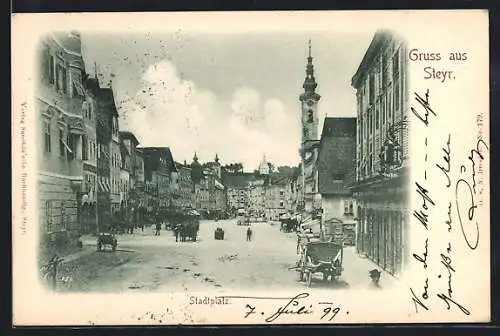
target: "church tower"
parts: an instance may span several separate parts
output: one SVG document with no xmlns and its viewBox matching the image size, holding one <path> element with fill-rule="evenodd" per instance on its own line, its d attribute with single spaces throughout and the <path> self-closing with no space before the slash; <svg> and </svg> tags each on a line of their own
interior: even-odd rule
<svg viewBox="0 0 500 336">
<path fill-rule="evenodd" d="M 311 52 L 311 40 L 309 40 L 309 54 L 307 59 L 306 76 L 303 85 L 304 92 L 300 95 L 299 99 L 301 103 L 301 121 L 302 133 L 300 149 L 302 180 L 302 190 L 298 208 L 306 213 L 312 214 L 313 210 L 313 200 L 318 191 L 317 167 L 318 151 L 319 147 L 318 130 L 319 121 L 318 114 L 318 103 L 321 97 L 316 91 L 317 85 L 314 73 L 313 58 Z"/>
<path fill-rule="evenodd" d="M 306 76 L 303 85 L 304 92 L 300 95 L 299 99 L 301 103 L 302 115 L 301 113 L 302 141 L 302 147 L 307 140 L 318 140 L 318 127 L 319 123 L 318 114 L 318 103 L 321 97 L 316 91 L 317 85 L 314 74 L 313 58 L 311 52 L 311 40 L 309 40 L 309 55 L 307 59 Z"/>
</svg>

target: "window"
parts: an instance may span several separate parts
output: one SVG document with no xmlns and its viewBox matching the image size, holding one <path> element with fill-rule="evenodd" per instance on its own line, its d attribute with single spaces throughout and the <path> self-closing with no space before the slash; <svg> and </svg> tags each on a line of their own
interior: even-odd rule
<svg viewBox="0 0 500 336">
<path fill-rule="evenodd" d="M 64 141 L 64 133 L 63 129 L 59 129 L 59 147 L 60 151 L 59 155 L 62 157 L 65 157 L 66 149 L 66 145 Z"/>
<path fill-rule="evenodd" d="M 314 118 L 313 111 L 311 108 L 310 110 L 308 110 L 307 118 L 307 122 L 310 123 L 314 122 Z"/>
<path fill-rule="evenodd" d="M 387 70 L 388 72 L 387 59 L 384 54 L 384 56 L 382 58 L 382 87 L 385 88 L 387 84 L 388 81 Z"/>
<path fill-rule="evenodd" d="M 369 109 L 368 112 L 368 133 L 370 134 L 372 133 L 373 119 L 373 114 L 371 109 Z"/>
<path fill-rule="evenodd" d="M 343 181 L 345 176 L 344 174 L 332 174 L 332 180 L 337 181 Z"/>
<path fill-rule="evenodd" d="M 379 119 L 380 117 L 379 112 L 379 108 L 380 110 L 378 103 L 377 106 L 375 108 L 375 127 L 378 131 L 379 127 Z"/>
<path fill-rule="evenodd" d="M 344 203 L 344 214 L 348 214 L 352 215 L 353 213 L 353 201 L 351 200 L 345 200 Z"/>
<path fill-rule="evenodd" d="M 53 229 L 53 218 L 52 201 L 47 201 L 45 202 L 46 218 L 46 232 L 48 233 L 52 233 Z"/>
<path fill-rule="evenodd" d="M 67 74 L 67 70 L 62 64 L 58 64 L 56 68 L 57 70 L 57 79 L 56 88 L 64 93 L 67 93 L 67 89 L 68 85 L 67 80 L 68 82 Z"/>
<path fill-rule="evenodd" d="M 83 114 L 85 118 L 90 119 L 90 109 L 89 105 L 87 101 L 84 101 L 82 104 L 82 108 Z"/>
<path fill-rule="evenodd" d="M 67 144 L 68 156 L 68 160 L 73 160 L 75 157 L 75 139 L 73 135 L 69 133 L 68 132 L 67 139 Z"/>
<path fill-rule="evenodd" d="M 395 78 L 397 78 L 399 74 L 399 48 L 395 53 L 392 60 L 393 76 Z"/>
<path fill-rule="evenodd" d="M 82 159 L 84 160 L 88 160 L 89 155 L 88 152 L 89 149 L 87 137 L 86 136 L 82 136 Z"/>
<path fill-rule="evenodd" d="M 46 47 L 43 52 L 42 58 L 43 75 L 47 81 L 51 84 L 54 84 L 54 59 L 52 55 L 50 53 L 50 48 Z"/>
<path fill-rule="evenodd" d="M 284 196 L 284 191 L 282 190 L 280 190 L 280 196 Z"/>
<path fill-rule="evenodd" d="M 284 201 L 280 201 L 280 207 L 284 207 Z"/>
<path fill-rule="evenodd" d="M 44 122 L 44 151 L 50 153 L 51 151 L 51 130 L 50 123 L 51 122 L 48 121 Z"/>
<path fill-rule="evenodd" d="M 374 75 L 370 75 L 369 80 L 369 103 L 371 106 L 374 102 L 375 98 L 375 84 Z"/>
<path fill-rule="evenodd" d="M 395 78 L 394 87 L 394 110 L 397 111 L 399 110 L 400 101 L 399 78 Z"/>
</svg>

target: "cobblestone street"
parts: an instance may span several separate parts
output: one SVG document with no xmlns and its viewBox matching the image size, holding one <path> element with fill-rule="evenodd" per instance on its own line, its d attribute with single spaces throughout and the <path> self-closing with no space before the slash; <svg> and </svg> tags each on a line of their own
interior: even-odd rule
<svg viewBox="0 0 500 336">
<path fill-rule="evenodd" d="M 66 282 L 59 282 L 59 291 L 125 292 L 149 291 L 170 292 L 229 290 L 247 289 L 268 290 L 289 288 L 294 289 L 305 288 L 305 283 L 299 281 L 299 274 L 294 268 L 297 261 L 295 233 L 281 233 L 278 226 L 264 222 L 252 224 L 253 240 L 246 242 L 246 226 L 237 226 L 235 220 L 215 221 L 203 220 L 200 225 L 199 238 L 197 242 L 176 242 L 172 232 L 163 230 L 160 236 L 154 236 L 152 227 L 137 231 L 132 235 L 119 235 L 117 252 L 95 252 L 96 238 L 85 237 L 84 248 L 93 250 L 80 258 L 62 265 L 58 275 L 59 279 L 65 278 Z M 368 272 L 375 267 L 368 259 L 361 259 L 357 256 L 353 247 L 345 247 L 344 252 L 344 272 L 338 284 L 324 284 L 319 277 L 313 279 L 312 288 L 353 288 L 363 289 L 369 286 Z M 225 240 L 214 240 L 214 230 L 218 227 L 225 229 Z M 389 286 L 395 281 L 390 275 L 382 276 L 381 286 Z"/>
</svg>

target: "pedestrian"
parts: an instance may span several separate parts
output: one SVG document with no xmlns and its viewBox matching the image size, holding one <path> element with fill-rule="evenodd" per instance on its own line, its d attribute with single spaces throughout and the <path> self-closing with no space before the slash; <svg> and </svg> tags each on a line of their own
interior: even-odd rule
<svg viewBox="0 0 500 336">
<path fill-rule="evenodd" d="M 369 273 L 371 281 L 371 287 L 373 288 L 377 288 L 377 289 L 381 288 L 380 284 L 379 284 L 381 273 L 379 270 L 375 269 L 374 269 L 369 272 Z"/>
<path fill-rule="evenodd" d="M 176 241 L 177 243 L 180 239 L 181 224 L 180 226 L 180 224 L 176 224 L 174 228 L 174 232 Z"/>
<path fill-rule="evenodd" d="M 247 241 L 251 241 L 252 237 L 252 231 L 250 227 L 249 226 L 246 233 L 247 239 Z"/>
<path fill-rule="evenodd" d="M 154 234 L 155 236 L 159 236 L 160 234 L 161 228 L 161 224 L 162 223 L 158 222 L 156 224 L 155 230 L 156 229 Z"/>
</svg>

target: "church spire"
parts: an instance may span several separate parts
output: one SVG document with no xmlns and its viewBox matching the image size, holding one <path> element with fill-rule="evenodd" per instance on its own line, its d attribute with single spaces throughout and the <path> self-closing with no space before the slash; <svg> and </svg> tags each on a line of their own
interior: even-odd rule
<svg viewBox="0 0 500 336">
<path fill-rule="evenodd" d="M 309 40 L 309 44 L 308 46 L 309 50 L 309 54 L 307 60 L 306 73 L 306 77 L 304 81 L 303 87 L 307 93 L 314 93 L 317 86 L 314 75 L 314 67 L 313 63 L 311 40 Z"/>
</svg>

